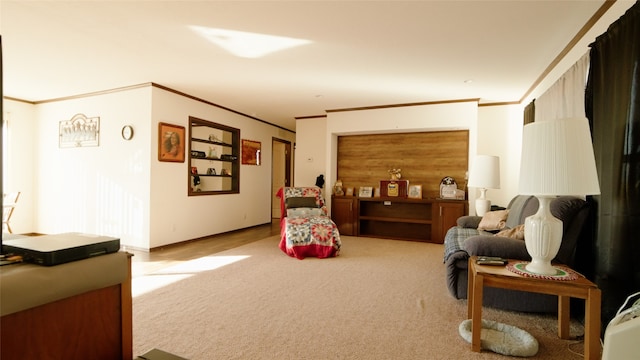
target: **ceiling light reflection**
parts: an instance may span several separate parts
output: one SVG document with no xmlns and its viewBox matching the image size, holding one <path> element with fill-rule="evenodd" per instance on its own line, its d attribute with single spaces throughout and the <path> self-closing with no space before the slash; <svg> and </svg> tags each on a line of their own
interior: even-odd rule
<svg viewBox="0 0 640 360">
<path fill-rule="evenodd" d="M 282 50 L 311 43 L 309 40 L 300 39 L 246 32 L 231 30 L 211 28 L 199 26 L 190 26 L 191 29 L 208 40 L 236 56 L 246 58 L 257 58 Z"/>
</svg>

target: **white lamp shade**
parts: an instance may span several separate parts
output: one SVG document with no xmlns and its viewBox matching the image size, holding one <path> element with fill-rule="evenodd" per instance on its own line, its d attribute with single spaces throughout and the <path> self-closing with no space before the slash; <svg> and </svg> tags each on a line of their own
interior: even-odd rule
<svg viewBox="0 0 640 360">
<path fill-rule="evenodd" d="M 600 194 L 600 191 L 588 121 L 586 118 L 569 118 L 557 120 L 533 122 L 524 126 L 519 189 L 519 194 L 528 195 L 554 196 L 563 195 L 593 195 Z"/>
<path fill-rule="evenodd" d="M 500 171 L 499 156 L 477 155 L 472 166 L 469 178 L 468 186 L 472 187 L 490 189 L 500 189 Z"/>
<path fill-rule="evenodd" d="M 599 194 L 600 190 L 597 175 L 593 150 L 587 118 L 570 118 L 558 120 L 542 121 L 527 124 L 524 128 L 519 189 L 519 193 L 525 195 L 536 195 L 540 205 L 537 213 L 526 218 L 524 229 L 526 250 L 533 259 L 526 267 L 527 271 L 538 274 L 555 275 L 557 270 L 551 264 L 561 246 L 563 230 L 563 223 L 554 217 L 550 211 L 550 205 L 553 198 L 559 195 L 574 195 L 578 196 Z"/>
</svg>

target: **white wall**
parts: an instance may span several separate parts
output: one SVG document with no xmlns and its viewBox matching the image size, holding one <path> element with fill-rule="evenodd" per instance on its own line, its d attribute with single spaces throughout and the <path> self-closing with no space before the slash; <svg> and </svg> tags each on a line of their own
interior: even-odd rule
<svg viewBox="0 0 640 360">
<path fill-rule="evenodd" d="M 35 205 L 34 182 L 35 184 L 37 170 L 34 163 L 34 156 L 36 140 L 35 133 L 35 115 L 36 109 L 34 105 L 29 103 L 4 99 L 3 107 L 4 111 L 4 119 L 8 124 L 8 136 L 4 139 L 6 152 L 3 150 L 4 183 L 3 184 L 3 192 L 21 192 L 18 202 L 11 219 L 11 227 L 14 233 L 26 233 L 34 230 L 34 220 L 33 213 Z"/>
<path fill-rule="evenodd" d="M 478 114 L 478 154 L 485 155 L 495 155 L 500 157 L 501 179 L 501 189 L 491 189 L 487 191 L 487 198 L 491 200 L 492 204 L 506 207 L 511 199 L 518 194 L 518 189 L 523 122 L 523 105 L 503 105 L 501 106 L 487 106 L 479 107 Z M 480 196 L 480 191 L 474 188 L 469 188 L 469 199 L 474 199 Z"/>
<path fill-rule="evenodd" d="M 321 174 L 325 175 L 327 143 L 325 136 L 327 123 L 326 118 L 313 118 L 296 121 L 296 134 L 308 134 L 312 136 L 306 136 L 302 141 L 299 136 L 296 145 L 296 156 L 294 186 L 315 186 L 317 176 Z M 326 190 L 332 188 L 327 181 L 324 188 Z"/>
<path fill-rule="evenodd" d="M 271 222 L 271 146 L 273 137 L 294 142 L 295 134 L 239 114 L 154 87 L 148 86 L 98 95 L 44 103 L 36 105 L 5 100 L 5 113 L 10 113 L 11 133 L 11 154 L 2 154 L 9 170 L 5 174 L 5 192 L 13 188 L 24 192 L 11 225 L 15 233 L 36 232 L 51 234 L 66 232 L 82 232 L 119 237 L 123 245 L 146 249 Z M 260 141 L 262 145 L 262 166 L 240 165 L 240 194 L 187 196 L 188 176 L 187 163 L 170 163 L 157 161 L 158 123 L 163 122 L 184 126 L 188 133 L 189 115 L 241 129 L 241 138 Z M 98 147 L 58 148 L 58 129 L 60 120 L 68 120 L 78 113 L 91 117 L 100 117 L 100 142 Z M 134 137 L 130 142 L 122 139 L 121 128 L 128 124 L 134 127 Z"/>
<path fill-rule="evenodd" d="M 36 199 L 32 231 L 48 234 L 68 232 L 82 232 L 120 237 L 123 244 L 145 248 L 148 242 L 150 225 L 149 214 L 150 181 L 149 164 L 152 131 L 149 124 L 151 104 L 151 87 L 146 87 L 94 96 L 37 104 L 33 133 L 36 139 L 33 165 L 35 172 L 34 198 Z M 59 121 L 70 119 L 78 113 L 91 117 L 100 117 L 99 147 L 59 148 L 58 139 Z M 130 141 L 122 140 L 121 129 L 126 123 L 134 127 L 134 138 Z"/>
<path fill-rule="evenodd" d="M 151 149 L 157 149 L 157 129 L 159 121 L 184 126 L 188 130 L 188 121 L 190 116 L 240 129 L 240 139 L 247 139 L 261 142 L 261 155 L 262 162 L 261 166 L 247 165 L 240 165 L 240 194 L 187 196 L 188 163 L 159 162 L 155 150 L 150 154 L 151 190 L 151 224 L 149 244 L 152 248 L 181 241 L 188 240 L 271 222 L 271 188 L 272 138 L 275 137 L 294 142 L 295 134 L 232 112 L 159 89 L 153 88 L 152 126 L 153 134 L 150 145 Z"/>
</svg>

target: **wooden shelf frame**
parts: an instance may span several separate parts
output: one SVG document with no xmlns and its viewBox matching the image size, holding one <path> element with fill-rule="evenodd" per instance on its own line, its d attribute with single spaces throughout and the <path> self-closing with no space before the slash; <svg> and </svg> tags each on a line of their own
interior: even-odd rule
<svg viewBox="0 0 640 360">
<path fill-rule="evenodd" d="M 227 194 L 240 193 L 240 130 L 232 127 L 193 117 L 189 117 L 189 139 L 188 190 L 188 196 Z M 208 156 L 191 156 L 192 150 L 203 151 L 203 144 L 215 146 L 219 153 L 216 157 Z M 211 134 L 218 135 L 224 140 L 217 139 L 213 140 L 202 138 Z M 200 186 L 196 188 L 194 181 L 195 176 L 209 180 L 200 179 Z M 209 174 L 201 170 L 211 168 L 216 169 L 216 174 Z M 198 168 L 197 175 L 191 172 L 192 167 Z M 232 158 L 220 158 L 224 155 L 228 155 Z M 222 174 L 223 169 L 231 174 Z"/>
</svg>

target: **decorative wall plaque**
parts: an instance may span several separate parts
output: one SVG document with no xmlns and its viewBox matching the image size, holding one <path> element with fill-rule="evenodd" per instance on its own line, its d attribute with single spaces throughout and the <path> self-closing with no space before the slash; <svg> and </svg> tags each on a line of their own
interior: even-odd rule
<svg viewBox="0 0 640 360">
<path fill-rule="evenodd" d="M 92 146 L 99 146 L 99 132 L 100 128 L 99 123 L 100 117 L 87 118 L 84 114 L 77 114 L 69 120 L 60 121 L 59 126 L 59 148 Z"/>
</svg>

